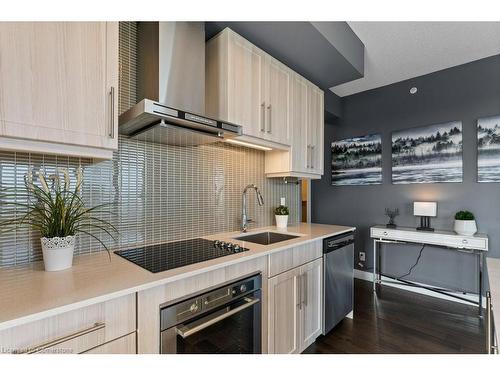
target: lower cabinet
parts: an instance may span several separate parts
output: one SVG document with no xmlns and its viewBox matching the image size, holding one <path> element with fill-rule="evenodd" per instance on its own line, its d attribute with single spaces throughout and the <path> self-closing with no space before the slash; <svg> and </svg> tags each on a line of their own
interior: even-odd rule
<svg viewBox="0 0 500 375">
<path fill-rule="evenodd" d="M 299 289 L 303 296 L 303 302 L 301 306 L 302 318 L 300 321 L 301 325 L 300 348 L 301 352 L 314 342 L 317 337 L 321 334 L 322 330 L 322 271 L 323 273 L 322 257 L 301 267 L 301 274 L 299 280 L 302 284 L 301 288 Z"/>
<path fill-rule="evenodd" d="M 322 305 L 322 257 L 311 262 L 282 273 L 269 279 L 268 284 L 269 308 L 268 312 L 269 322 L 269 353 L 284 354 L 302 353 L 321 333 Z"/>
<path fill-rule="evenodd" d="M 77 354 L 100 348 L 99 351 L 104 353 L 108 349 L 117 350 L 119 343 L 115 341 L 133 334 L 135 343 L 136 321 L 136 297 L 135 293 L 111 300 L 67 312 L 0 331 L 0 353 L 36 354 Z"/>
</svg>

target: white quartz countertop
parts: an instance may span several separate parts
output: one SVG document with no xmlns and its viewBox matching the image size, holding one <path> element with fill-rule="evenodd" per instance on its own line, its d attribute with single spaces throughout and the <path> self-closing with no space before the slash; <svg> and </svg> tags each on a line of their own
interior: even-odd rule
<svg viewBox="0 0 500 375">
<path fill-rule="evenodd" d="M 498 332 L 500 332 L 500 259 L 490 258 L 486 258 L 487 265 L 489 285 L 489 289 L 491 294 L 493 309 L 493 318 L 495 323 L 497 336 L 498 339 Z"/>
<path fill-rule="evenodd" d="M 45 272 L 41 261 L 22 267 L 0 268 L 0 330 L 122 296 L 219 268 L 273 253 L 301 244 L 355 230 L 354 227 L 331 225 L 302 223 L 279 232 L 299 235 L 300 237 L 270 245 L 260 245 L 233 239 L 243 234 L 239 232 L 221 233 L 215 235 L 202 237 L 209 239 L 227 241 L 239 244 L 249 249 L 248 251 L 157 273 L 152 273 L 112 253 L 110 262 L 106 251 L 75 257 L 73 268 L 56 272 Z M 251 230 L 247 234 L 269 231 L 277 231 L 275 226 Z"/>
</svg>

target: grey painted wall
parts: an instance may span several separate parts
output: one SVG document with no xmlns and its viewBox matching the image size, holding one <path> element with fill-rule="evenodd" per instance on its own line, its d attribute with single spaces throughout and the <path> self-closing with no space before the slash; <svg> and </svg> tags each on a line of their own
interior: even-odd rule
<svg viewBox="0 0 500 375">
<path fill-rule="evenodd" d="M 490 183 L 477 183 L 476 152 L 476 120 L 480 117 L 500 114 L 500 55 L 492 57 L 343 98 L 343 117 L 325 126 L 325 174 L 322 179 L 312 183 L 312 218 L 314 222 L 352 225 L 358 228 L 356 253 L 367 251 L 367 261 L 363 270 L 372 268 L 372 244 L 369 238 L 369 226 L 386 223 L 384 207 L 399 207 L 401 214 L 395 222 L 404 226 L 417 226 L 417 218 L 412 216 L 412 202 L 416 200 L 436 200 L 438 204 L 438 217 L 431 222 L 435 228 L 452 229 L 453 215 L 457 210 L 468 209 L 476 214 L 479 230 L 490 235 L 490 257 L 500 258 L 500 184 Z M 464 178 L 463 183 L 400 185 L 391 185 L 391 131 L 443 122 L 460 119 L 463 124 L 463 154 Z M 330 185 L 331 141 L 369 133 L 381 133 L 383 145 L 383 184 L 372 186 L 334 187 Z M 425 283 L 471 291 L 477 288 L 477 275 L 474 256 L 453 253 L 448 250 L 428 247 L 424 252 L 420 263 L 408 279 Z M 397 276 L 406 273 L 417 257 L 419 248 L 387 245 L 384 251 L 383 271 Z M 409 89 L 414 86 L 418 87 L 417 95 L 409 95 Z M 358 263 L 357 253 L 354 264 Z"/>
<path fill-rule="evenodd" d="M 324 91 L 324 102 L 325 120 L 326 122 L 333 121 L 337 118 L 342 116 L 342 98 L 333 93 L 331 90 L 328 89 Z"/>
</svg>

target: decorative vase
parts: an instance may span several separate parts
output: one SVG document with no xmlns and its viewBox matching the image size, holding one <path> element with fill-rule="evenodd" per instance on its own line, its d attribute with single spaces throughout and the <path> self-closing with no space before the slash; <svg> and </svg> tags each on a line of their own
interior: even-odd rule
<svg viewBox="0 0 500 375">
<path fill-rule="evenodd" d="M 287 229 L 288 215 L 275 215 L 276 220 L 276 224 L 277 228 L 282 229 Z"/>
<path fill-rule="evenodd" d="M 58 271 L 70 268 L 72 267 L 73 256 L 75 244 L 75 236 L 67 236 L 65 237 L 56 237 L 50 238 L 42 237 L 41 240 L 44 264 L 46 271 Z"/>
<path fill-rule="evenodd" d="M 455 220 L 454 225 L 454 230 L 457 234 L 470 236 L 474 235 L 477 231 L 477 227 L 476 222 L 475 220 Z"/>
</svg>

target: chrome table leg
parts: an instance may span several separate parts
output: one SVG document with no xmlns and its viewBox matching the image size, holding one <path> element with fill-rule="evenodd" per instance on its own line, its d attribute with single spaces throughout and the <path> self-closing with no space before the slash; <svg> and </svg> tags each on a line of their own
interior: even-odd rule
<svg viewBox="0 0 500 375">
<path fill-rule="evenodd" d="M 484 261 L 484 255 L 483 251 L 480 251 L 479 254 L 479 299 L 478 303 L 479 309 L 479 316 L 483 318 L 483 305 L 482 301 L 483 291 L 483 281 Z"/>
<path fill-rule="evenodd" d="M 377 240 L 374 240 L 373 243 L 373 290 L 376 291 L 377 273 Z"/>
</svg>

